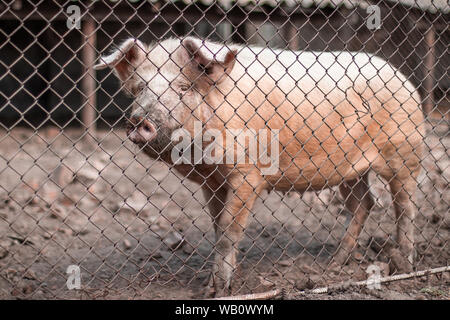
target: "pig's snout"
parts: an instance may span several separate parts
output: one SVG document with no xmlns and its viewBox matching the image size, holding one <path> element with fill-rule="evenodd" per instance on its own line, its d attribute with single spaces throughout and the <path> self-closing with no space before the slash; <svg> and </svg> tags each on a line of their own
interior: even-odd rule
<svg viewBox="0 0 450 320">
<path fill-rule="evenodd" d="M 145 118 L 139 117 L 132 117 L 129 121 L 130 123 L 127 132 L 129 139 L 133 142 L 139 144 L 146 143 L 152 141 L 156 137 L 157 133 L 155 126 L 152 122 Z"/>
</svg>

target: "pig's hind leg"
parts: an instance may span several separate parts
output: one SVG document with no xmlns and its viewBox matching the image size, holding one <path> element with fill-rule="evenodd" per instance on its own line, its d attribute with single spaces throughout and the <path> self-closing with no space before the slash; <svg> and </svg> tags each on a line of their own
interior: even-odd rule
<svg viewBox="0 0 450 320">
<path fill-rule="evenodd" d="M 352 213 L 353 217 L 342 240 L 337 252 L 332 259 L 339 264 L 345 264 L 348 260 L 350 255 L 357 245 L 357 241 L 365 222 L 374 203 L 369 190 L 368 179 L 368 172 L 360 178 L 344 182 L 339 186 L 341 194 L 344 199 L 346 209 Z"/>
</svg>

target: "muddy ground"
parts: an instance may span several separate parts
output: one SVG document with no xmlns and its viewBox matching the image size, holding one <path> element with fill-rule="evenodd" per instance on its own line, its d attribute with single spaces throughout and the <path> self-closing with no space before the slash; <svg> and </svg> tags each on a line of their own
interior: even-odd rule
<svg viewBox="0 0 450 320">
<path fill-rule="evenodd" d="M 178 176 L 162 163 L 149 159 L 127 140 L 122 130 L 99 131 L 97 144 L 92 150 L 81 138 L 81 130 L 70 129 L 63 132 L 49 128 L 37 132 L 25 129 L 0 132 L 0 298 L 53 299 L 190 299 L 199 297 L 210 268 L 213 255 L 213 235 L 211 221 L 199 186 Z M 284 288 L 284 299 L 449 299 L 450 273 L 382 284 L 382 290 L 370 290 L 364 287 L 336 289 L 327 294 L 298 293 L 301 291 L 344 282 L 367 279 L 366 269 L 371 264 L 379 265 L 383 275 L 398 274 L 395 250 L 387 236 L 395 234 L 394 215 L 388 188 L 383 181 L 371 175 L 371 192 L 376 200 L 376 205 L 364 227 L 359 243 L 360 247 L 346 267 L 329 264 L 329 259 L 337 246 L 352 216 L 343 209 L 342 200 L 336 190 L 283 195 L 275 192 L 264 194 L 258 201 L 240 247 L 239 264 L 233 285 L 233 294 L 252 293 Z M 450 177 L 450 138 L 447 124 L 442 124 L 429 131 L 426 138 L 427 150 L 415 202 L 419 212 L 415 223 L 417 259 L 415 269 L 420 270 L 449 265 L 450 195 L 448 188 Z M 66 286 L 68 265 L 78 265 L 81 269 L 81 290 L 69 290 Z M 380 251 L 380 244 L 387 240 L 387 249 Z"/>
</svg>

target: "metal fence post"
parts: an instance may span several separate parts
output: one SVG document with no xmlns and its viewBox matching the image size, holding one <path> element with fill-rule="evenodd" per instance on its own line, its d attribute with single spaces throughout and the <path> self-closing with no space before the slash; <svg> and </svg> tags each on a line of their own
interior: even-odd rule
<svg viewBox="0 0 450 320">
<path fill-rule="evenodd" d="M 96 131 L 96 85 L 95 72 L 92 67 L 94 65 L 96 57 L 96 25 L 93 19 L 88 15 L 82 24 L 82 35 L 83 33 L 85 43 L 82 50 L 82 60 L 85 67 L 85 72 L 82 81 L 82 88 L 84 104 L 82 112 L 82 121 L 86 130 L 86 141 L 91 142 L 95 141 Z"/>
<path fill-rule="evenodd" d="M 435 53 L 435 32 L 434 28 L 431 24 L 426 32 L 425 36 L 425 40 L 427 47 L 427 52 L 424 65 L 425 67 L 425 78 L 424 82 L 425 92 L 424 110 L 426 116 L 430 116 L 433 109 L 434 97 L 434 91 L 433 93 L 434 85 L 434 75 Z"/>
</svg>

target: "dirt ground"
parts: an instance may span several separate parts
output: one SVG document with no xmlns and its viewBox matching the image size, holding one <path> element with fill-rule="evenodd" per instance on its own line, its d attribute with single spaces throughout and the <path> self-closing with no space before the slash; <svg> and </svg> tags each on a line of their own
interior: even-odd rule
<svg viewBox="0 0 450 320">
<path fill-rule="evenodd" d="M 99 144 L 91 149 L 81 138 L 81 130 L 70 129 L 63 132 L 49 128 L 37 132 L 21 128 L 0 132 L 0 298 L 5 299 L 188 299 L 200 297 L 213 259 L 213 232 L 200 187 L 178 176 L 162 163 L 149 159 L 127 140 L 122 130 L 100 131 L 98 135 Z M 283 288 L 285 299 L 450 299 L 450 272 L 384 284 L 381 290 L 370 290 L 364 287 L 335 289 L 326 294 L 298 293 L 304 290 L 345 282 L 367 279 L 366 269 L 371 264 L 379 265 L 383 275 L 398 274 L 395 250 L 387 236 L 395 234 L 394 215 L 388 188 L 383 181 L 371 175 L 371 192 L 376 200 L 376 205 L 364 227 L 359 243 L 360 247 L 347 266 L 336 266 L 328 262 L 352 216 L 343 209 L 342 200 L 336 190 L 283 195 L 275 192 L 265 194 L 258 200 L 244 238 L 240 245 L 239 264 L 233 284 L 233 294 L 254 293 Z M 428 147 L 415 201 L 418 211 L 415 225 L 417 258 L 415 269 L 420 270 L 449 265 L 450 204 L 450 136 L 446 123 L 430 129 L 425 141 Z M 81 267 L 81 290 L 68 290 L 66 283 L 68 276 L 66 270 L 70 264 Z M 391 250 L 379 251 L 384 241 Z"/>
</svg>

